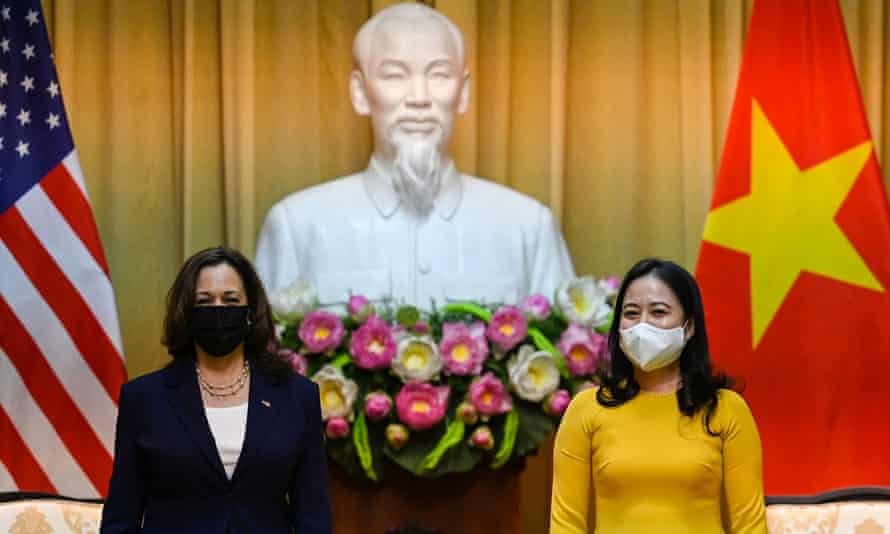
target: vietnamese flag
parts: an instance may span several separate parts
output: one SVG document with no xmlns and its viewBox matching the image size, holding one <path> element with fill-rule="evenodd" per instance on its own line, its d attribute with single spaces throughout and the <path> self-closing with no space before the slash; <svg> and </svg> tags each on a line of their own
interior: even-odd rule
<svg viewBox="0 0 890 534">
<path fill-rule="evenodd" d="M 890 485 L 890 212 L 864 111 L 839 9 L 835 0 L 757 0 L 754 5 L 726 141 L 697 266 L 715 364 L 743 383 L 743 394 L 755 415 L 763 445 L 766 494 L 808 494 L 851 485 Z"/>
</svg>

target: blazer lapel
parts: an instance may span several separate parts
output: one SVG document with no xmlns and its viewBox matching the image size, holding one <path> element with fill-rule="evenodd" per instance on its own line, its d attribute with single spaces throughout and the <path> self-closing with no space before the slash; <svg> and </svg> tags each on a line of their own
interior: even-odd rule
<svg viewBox="0 0 890 534">
<path fill-rule="evenodd" d="M 285 400 L 281 394 L 287 389 L 280 384 L 271 382 L 261 371 L 252 367 L 250 375 L 250 385 L 247 420 L 244 443 L 232 479 L 233 483 L 237 481 L 242 472 L 248 469 L 253 459 L 262 448 L 262 443 L 273 441 L 277 426 L 278 414 L 285 404 Z"/>
<path fill-rule="evenodd" d="M 169 401 L 173 411 L 177 416 L 191 438 L 209 464 L 210 468 L 225 481 L 228 481 L 213 437 L 205 413 L 193 361 L 189 359 L 175 362 L 169 369 L 167 384 L 170 389 Z"/>
</svg>

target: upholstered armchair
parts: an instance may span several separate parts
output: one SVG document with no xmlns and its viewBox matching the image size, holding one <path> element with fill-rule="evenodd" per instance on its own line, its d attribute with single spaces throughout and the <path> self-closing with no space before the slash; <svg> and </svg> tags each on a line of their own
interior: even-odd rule
<svg viewBox="0 0 890 534">
<path fill-rule="evenodd" d="M 890 534 L 890 487 L 853 487 L 810 496 L 767 497 L 767 519 L 769 534 Z M 97 500 L 77 500 L 51 495 L 27 493 L 0 493 L 0 534 L 98 534 L 102 503 Z M 435 531 L 411 528 L 393 530 L 386 534 L 430 534 Z"/>
<path fill-rule="evenodd" d="M 805 497 L 767 497 L 767 514 L 768 530 L 770 534 L 890 534 L 890 487 L 853 487 Z"/>
<path fill-rule="evenodd" d="M 28 493 L 0 493 L 0 534 L 98 534 L 102 506 L 101 501 L 77 500 L 51 495 Z"/>
</svg>

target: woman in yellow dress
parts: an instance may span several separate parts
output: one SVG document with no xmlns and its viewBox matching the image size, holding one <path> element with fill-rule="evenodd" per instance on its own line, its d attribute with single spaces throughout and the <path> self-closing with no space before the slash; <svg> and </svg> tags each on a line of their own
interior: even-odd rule
<svg viewBox="0 0 890 534">
<path fill-rule="evenodd" d="M 572 402 L 560 425 L 555 444 L 550 534 L 619 533 L 766 534 L 761 445 L 754 419 L 745 401 L 729 388 L 730 380 L 712 372 L 700 291 L 694 279 L 683 267 L 668 261 L 645 259 L 633 266 L 625 277 L 616 299 L 616 318 L 608 334 L 612 368 L 601 377 L 601 387 L 581 392 Z"/>
</svg>

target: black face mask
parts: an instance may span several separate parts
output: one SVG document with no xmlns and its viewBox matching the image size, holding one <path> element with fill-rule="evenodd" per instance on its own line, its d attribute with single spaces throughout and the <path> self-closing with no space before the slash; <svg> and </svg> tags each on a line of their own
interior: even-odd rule
<svg viewBox="0 0 890 534">
<path fill-rule="evenodd" d="M 191 335 L 198 346 L 211 356 L 220 357 L 228 355 L 239 345 L 243 343 L 250 329 L 247 306 L 200 306 L 192 309 Z"/>
</svg>

